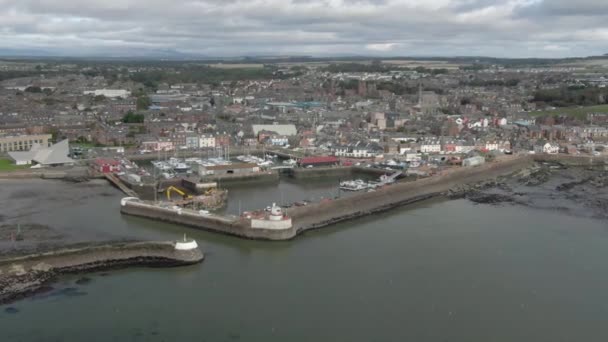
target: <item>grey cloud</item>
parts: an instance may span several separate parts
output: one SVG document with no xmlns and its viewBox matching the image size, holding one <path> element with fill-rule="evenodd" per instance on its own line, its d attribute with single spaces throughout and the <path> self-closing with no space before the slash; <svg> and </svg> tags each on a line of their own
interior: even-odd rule
<svg viewBox="0 0 608 342">
<path fill-rule="evenodd" d="M 608 16 L 608 1 L 604 0 L 543 0 L 530 8 L 530 13 L 534 15 L 559 16 Z"/>
<path fill-rule="evenodd" d="M 585 11 L 602 11 L 603 1 L 582 0 L 579 17 L 566 16 L 561 12 L 569 12 L 569 2 L 557 0 L 539 2 L 534 0 L 225 0 L 89 0 L 77 2 L 72 0 L 0 0 L 0 38 L 5 48 L 50 48 L 62 52 L 94 53 L 101 50 L 128 54 L 129 49 L 171 49 L 220 56 L 255 54 L 301 54 L 324 55 L 333 54 L 440 55 L 559 56 L 604 53 L 608 48 L 600 42 L 608 27 L 602 17 L 595 15 L 584 16 Z M 375 51 L 378 46 L 388 48 Z"/>
</svg>

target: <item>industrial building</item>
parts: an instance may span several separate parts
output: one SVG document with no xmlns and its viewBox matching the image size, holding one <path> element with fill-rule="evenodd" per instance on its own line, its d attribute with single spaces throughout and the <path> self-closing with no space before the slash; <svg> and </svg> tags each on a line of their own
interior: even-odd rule
<svg viewBox="0 0 608 342">
<path fill-rule="evenodd" d="M 482 156 L 476 156 L 468 158 L 462 160 L 462 166 L 465 167 L 476 166 L 481 165 L 485 163 L 485 158 Z"/>
<path fill-rule="evenodd" d="M 126 98 L 130 96 L 130 91 L 123 89 L 97 89 L 95 90 L 91 90 L 83 91 L 83 94 L 86 95 L 103 96 L 109 98 L 116 98 L 120 97 L 122 98 Z"/>
<path fill-rule="evenodd" d="M 39 134 L 37 135 L 29 135 L 7 136 L 0 136 L 0 152 L 24 151 L 28 151 L 36 144 L 46 147 L 50 146 L 49 142 L 53 136 L 49 134 Z"/>
</svg>

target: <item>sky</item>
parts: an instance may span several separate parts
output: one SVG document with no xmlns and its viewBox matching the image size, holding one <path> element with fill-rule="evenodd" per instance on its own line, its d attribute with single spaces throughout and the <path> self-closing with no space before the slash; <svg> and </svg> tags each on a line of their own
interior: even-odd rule
<svg viewBox="0 0 608 342">
<path fill-rule="evenodd" d="M 323 57 L 351 55 L 370 56 L 480 56 L 503 57 L 565 57 L 608 54 L 608 0 L 170 0 L 0 0 L 0 53 L 36 51 L 54 55 L 93 56 L 137 56 L 168 51 L 209 57 L 302 55 Z"/>
</svg>

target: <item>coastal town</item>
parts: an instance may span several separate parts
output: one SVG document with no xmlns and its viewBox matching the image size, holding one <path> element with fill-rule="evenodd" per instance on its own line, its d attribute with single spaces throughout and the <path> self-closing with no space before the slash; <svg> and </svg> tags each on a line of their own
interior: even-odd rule
<svg viewBox="0 0 608 342">
<path fill-rule="evenodd" d="M 278 61 L 266 64 L 207 64 L 191 62 L 90 63 L 7 61 L 0 63 L 2 78 L 0 90 L 0 151 L 5 168 L 71 165 L 89 166 L 100 172 L 129 174 L 124 160 L 150 159 L 159 162 L 172 158 L 174 165 L 158 164 L 156 178 L 173 178 L 179 170 L 204 176 L 222 173 L 261 173 L 282 166 L 310 167 L 335 165 L 398 169 L 406 175 L 427 176 L 434 174 L 445 165 L 478 164 L 506 154 L 535 154 L 604 155 L 608 139 L 608 79 L 602 67 L 583 63 L 506 65 L 470 59 L 465 61 L 432 61 L 368 60 L 352 62 Z M 47 148 L 59 142 L 63 152 L 36 159 L 30 150 L 37 145 Z M 267 157 L 278 155 L 284 158 L 280 163 Z M 238 156 L 242 158 L 232 163 L 230 159 Z M 234 165 L 228 169 L 223 162 Z"/>
<path fill-rule="evenodd" d="M 182 342 L 310 342 L 395 342 L 535 342 L 608 341 L 608 95 L 608 0 L 121 0 L 0 0 L 0 342 Z"/>
<path fill-rule="evenodd" d="M 517 203 L 531 207 L 565 205 L 537 200 L 555 189 L 530 188 L 547 182 L 550 177 L 564 179 L 558 187 L 575 211 L 586 211 L 591 217 L 605 219 L 608 198 L 603 190 L 608 149 L 608 58 L 598 57 L 592 61 L 562 62 L 475 60 L 357 60 L 353 61 L 267 60 L 263 63 L 170 61 L 166 62 L 23 61 L 9 60 L 0 62 L 0 179 L 22 185 L 33 179 L 44 179 L 67 189 L 73 183 L 94 184 L 99 181 L 123 194 L 115 214 L 174 224 L 188 232 L 199 230 L 257 240 L 290 240 L 308 231 L 438 197 L 465 198 L 476 203 Z M 128 245 L 116 244 L 77 251 L 77 260 L 97 260 L 93 263 L 70 261 L 71 250 L 52 255 L 55 271 L 39 274 L 33 268 L 17 281 L 12 277 L 5 278 L 7 290 L 0 295 L 6 302 L 42 286 L 52 274 L 99 265 L 127 265 L 133 260 L 142 265 L 192 264 L 204 259 L 195 240 L 184 237 L 183 241 Z M 51 227 L 30 226 L 16 215 L 0 227 L 9 247 L 7 255 L 52 251 L 63 245 L 52 239 Z M 276 188 L 290 182 L 298 185 L 325 182 L 322 190 L 314 194 L 295 191 L 286 195 Z M 243 191 L 249 188 L 274 189 L 273 196 L 258 199 L 241 195 Z M 6 198 L 19 204 L 23 195 L 18 190 Z M 584 171 L 571 171 L 568 167 L 585 167 Z M 104 259 L 116 253 L 126 258 Z M 517 190 L 524 183 L 526 192 Z"/>
</svg>

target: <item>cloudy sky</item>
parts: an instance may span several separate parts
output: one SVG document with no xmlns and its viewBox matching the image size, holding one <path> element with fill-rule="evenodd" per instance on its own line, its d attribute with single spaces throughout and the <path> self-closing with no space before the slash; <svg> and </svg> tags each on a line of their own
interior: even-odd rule
<svg viewBox="0 0 608 342">
<path fill-rule="evenodd" d="M 211 56 L 273 55 L 299 55 L 330 56 L 335 55 L 438 56 L 553 57 L 597 55 L 608 53 L 608 0 L 170 0 L 0 0 L 0 51 L 41 51 L 65 55 L 112 55 L 121 56 L 166 50 Z"/>
</svg>

